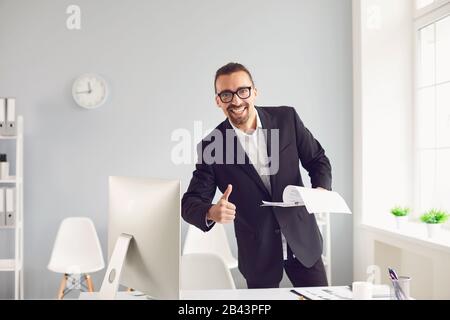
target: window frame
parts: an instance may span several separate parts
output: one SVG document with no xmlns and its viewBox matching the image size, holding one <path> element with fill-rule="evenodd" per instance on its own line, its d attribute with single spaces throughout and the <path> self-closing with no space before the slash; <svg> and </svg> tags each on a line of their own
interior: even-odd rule
<svg viewBox="0 0 450 320">
<path fill-rule="evenodd" d="M 414 218 L 417 218 L 423 213 L 418 211 L 420 207 L 420 201 L 421 197 L 420 188 L 420 177 L 421 173 L 420 168 L 420 150 L 418 135 L 418 121 L 417 117 L 419 109 L 418 92 L 424 88 L 420 85 L 421 53 L 421 47 L 420 30 L 445 18 L 450 16 L 450 0 L 435 0 L 435 2 L 421 9 L 416 9 L 416 1 L 413 1 L 414 10 L 415 14 L 413 23 L 414 55 L 414 62 L 413 99 L 414 103 L 413 110 L 413 164 L 414 171 L 413 182 L 414 197 L 413 198 Z M 435 88 L 437 84 L 435 80 L 433 85 Z M 436 145 L 434 150 L 438 149 Z"/>
<path fill-rule="evenodd" d="M 417 19 L 428 15 L 434 11 L 438 10 L 442 7 L 450 3 L 450 0 L 436 0 L 431 4 L 419 9 L 417 9 L 417 0 L 414 0 L 412 6 L 413 6 L 414 18 Z"/>
</svg>

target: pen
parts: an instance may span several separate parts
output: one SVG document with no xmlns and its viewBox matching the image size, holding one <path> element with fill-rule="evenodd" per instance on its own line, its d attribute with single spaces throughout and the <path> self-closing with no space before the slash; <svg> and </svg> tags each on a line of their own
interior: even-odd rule
<svg viewBox="0 0 450 320">
<path fill-rule="evenodd" d="M 388 268 L 388 270 L 389 276 L 392 282 L 394 288 L 394 292 L 397 300 L 401 300 L 400 291 L 399 293 L 398 283 L 396 283 L 396 281 L 398 278 L 396 273 L 392 268 Z"/>
<path fill-rule="evenodd" d="M 390 268 L 388 268 L 389 274 L 391 278 L 391 279 L 396 280 L 398 280 L 398 276 L 394 269 Z"/>
<path fill-rule="evenodd" d="M 298 295 L 301 300 L 311 300 L 311 299 L 301 294 L 294 289 L 293 289 L 289 291 L 297 295 Z"/>
<path fill-rule="evenodd" d="M 388 268 L 389 274 L 390 277 L 393 284 L 395 294 L 397 299 L 400 300 L 407 300 L 408 298 L 406 295 L 398 282 L 399 278 L 395 270 L 391 268 Z"/>
</svg>

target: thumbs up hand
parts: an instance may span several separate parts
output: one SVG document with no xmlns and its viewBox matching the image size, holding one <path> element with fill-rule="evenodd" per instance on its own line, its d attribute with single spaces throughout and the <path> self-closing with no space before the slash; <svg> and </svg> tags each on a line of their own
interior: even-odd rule
<svg viewBox="0 0 450 320">
<path fill-rule="evenodd" d="M 230 183 L 227 188 L 218 203 L 212 206 L 209 210 L 207 214 L 207 219 L 223 224 L 230 223 L 234 221 L 236 212 L 236 206 L 227 200 L 232 192 L 232 186 Z"/>
<path fill-rule="evenodd" d="M 229 184 L 222 197 L 221 196 L 221 200 L 225 200 L 228 201 L 228 199 L 232 191 L 232 186 L 233 185 Z"/>
</svg>

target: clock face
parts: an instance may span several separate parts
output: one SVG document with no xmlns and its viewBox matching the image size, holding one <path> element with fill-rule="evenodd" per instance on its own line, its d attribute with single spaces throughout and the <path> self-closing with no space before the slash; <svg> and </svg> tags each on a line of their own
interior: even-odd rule
<svg viewBox="0 0 450 320">
<path fill-rule="evenodd" d="M 107 99 L 108 91 L 107 84 L 105 80 L 99 76 L 95 74 L 84 74 L 76 79 L 73 85 L 72 90 L 72 94 L 75 101 L 79 106 L 89 109 L 93 109 L 98 107 L 102 105 Z"/>
</svg>

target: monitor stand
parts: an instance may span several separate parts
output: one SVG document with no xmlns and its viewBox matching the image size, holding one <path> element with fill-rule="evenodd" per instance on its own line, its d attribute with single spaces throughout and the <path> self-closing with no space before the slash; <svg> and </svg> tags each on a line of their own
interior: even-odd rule
<svg viewBox="0 0 450 320">
<path fill-rule="evenodd" d="M 142 293 L 138 292 L 132 294 L 128 292 L 119 292 L 119 283 L 122 270 L 130 243 L 134 236 L 128 234 L 122 233 L 117 240 L 108 265 L 101 287 L 99 292 L 81 292 L 79 299 L 82 300 L 113 300 L 117 299 L 122 300 L 147 300 L 152 298 Z"/>
<path fill-rule="evenodd" d="M 130 243 L 133 237 L 133 236 L 128 234 L 122 233 L 117 240 L 108 265 L 105 276 L 102 283 L 100 290 L 98 293 L 98 299 L 105 300 L 111 300 L 115 299 L 119 288 L 119 283 L 122 270 Z"/>
</svg>

